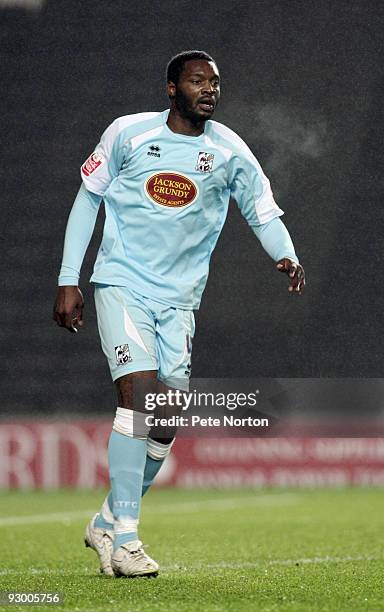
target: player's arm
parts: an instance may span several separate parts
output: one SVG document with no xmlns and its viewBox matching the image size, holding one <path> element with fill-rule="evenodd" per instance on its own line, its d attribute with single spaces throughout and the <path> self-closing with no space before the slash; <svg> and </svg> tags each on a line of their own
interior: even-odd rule
<svg viewBox="0 0 384 612">
<path fill-rule="evenodd" d="M 95 150 L 81 167 L 82 185 L 77 196 L 70 214 L 66 230 L 63 259 L 59 279 L 59 287 L 54 306 L 53 318 L 59 326 L 66 328 L 71 332 L 77 332 L 76 325 L 83 326 L 83 311 L 84 303 L 82 294 L 78 286 L 81 265 L 93 232 L 100 203 L 110 184 L 118 175 L 124 161 L 126 146 L 122 138 L 120 120 L 116 119 L 104 132 Z"/>
<path fill-rule="evenodd" d="M 58 282 L 59 286 L 54 306 L 53 318 L 60 327 L 64 327 L 74 334 L 77 330 L 76 325 L 83 326 L 83 312 L 84 302 L 82 294 L 78 286 L 81 266 L 88 246 L 92 236 L 102 196 L 89 192 L 82 183 L 69 216 L 65 236 L 63 257 Z"/>
<path fill-rule="evenodd" d="M 229 168 L 229 180 L 231 195 L 236 201 L 243 215 L 266 251 L 277 263 L 277 270 L 289 274 L 289 285 L 288 289 L 290 293 L 301 294 L 305 285 L 305 278 L 304 271 L 298 259 L 290 236 L 285 226 L 279 218 L 284 213 L 275 202 L 268 178 L 264 174 L 259 163 L 247 146 L 241 142 L 235 155 L 231 158 Z"/>
</svg>

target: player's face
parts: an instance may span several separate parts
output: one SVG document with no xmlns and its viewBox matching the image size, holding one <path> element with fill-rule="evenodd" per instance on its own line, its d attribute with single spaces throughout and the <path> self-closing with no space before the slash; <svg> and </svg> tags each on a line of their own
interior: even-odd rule
<svg viewBox="0 0 384 612">
<path fill-rule="evenodd" d="M 181 116 L 189 119 L 193 122 L 203 121 L 209 119 L 213 114 L 219 100 L 220 94 L 220 78 L 217 66 L 214 62 L 203 60 L 190 60 L 185 63 L 182 73 L 180 75 L 177 85 L 169 84 L 169 92 L 172 98 L 174 98 L 176 106 Z"/>
</svg>

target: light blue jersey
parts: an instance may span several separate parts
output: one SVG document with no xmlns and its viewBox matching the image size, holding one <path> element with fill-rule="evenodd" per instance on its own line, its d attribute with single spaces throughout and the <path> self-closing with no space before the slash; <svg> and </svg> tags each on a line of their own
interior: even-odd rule
<svg viewBox="0 0 384 612">
<path fill-rule="evenodd" d="M 103 237 L 91 281 L 99 284 L 125 286 L 147 297 L 175 307 L 190 309 L 198 309 L 208 275 L 210 258 L 226 218 L 230 196 L 235 199 L 244 217 L 255 232 L 284 213 L 274 201 L 269 182 L 251 151 L 234 132 L 220 123 L 210 120 L 206 122 L 204 133 L 196 137 L 187 136 L 171 132 L 166 123 L 169 111 L 144 113 L 118 118 L 107 128 L 94 152 L 81 168 L 82 181 L 88 191 L 104 198 L 106 217 Z M 296 259 L 291 242 L 284 255 Z"/>
</svg>

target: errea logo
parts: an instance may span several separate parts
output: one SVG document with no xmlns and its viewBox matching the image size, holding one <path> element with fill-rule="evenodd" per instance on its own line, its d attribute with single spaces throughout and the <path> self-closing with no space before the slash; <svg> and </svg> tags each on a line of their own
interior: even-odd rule
<svg viewBox="0 0 384 612">
<path fill-rule="evenodd" d="M 153 145 L 153 144 L 149 146 L 149 150 L 147 153 L 148 156 L 154 156 L 160 158 L 160 147 L 157 145 Z"/>
</svg>

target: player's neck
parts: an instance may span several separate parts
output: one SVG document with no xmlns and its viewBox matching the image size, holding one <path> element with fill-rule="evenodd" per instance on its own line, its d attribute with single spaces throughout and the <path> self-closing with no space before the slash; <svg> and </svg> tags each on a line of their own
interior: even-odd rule
<svg viewBox="0 0 384 612">
<path fill-rule="evenodd" d="M 167 123 L 169 129 L 175 133 L 190 136 L 197 136 L 201 135 L 204 131 L 205 121 L 201 121 L 196 123 L 193 122 L 189 119 L 181 116 L 176 110 L 171 108 L 168 116 Z"/>
</svg>

